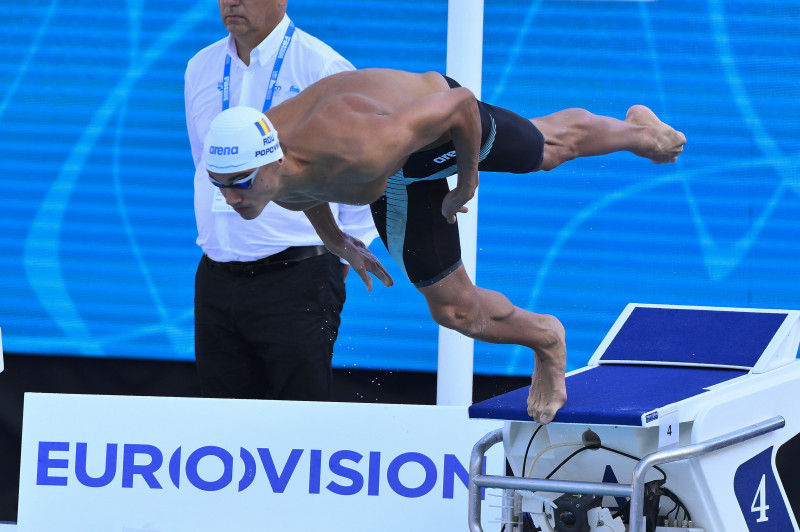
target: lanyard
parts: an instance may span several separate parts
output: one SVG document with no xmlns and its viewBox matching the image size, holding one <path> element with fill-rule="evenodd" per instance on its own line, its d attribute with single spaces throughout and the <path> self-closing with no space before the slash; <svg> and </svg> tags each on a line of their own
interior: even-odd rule
<svg viewBox="0 0 800 532">
<path fill-rule="evenodd" d="M 278 51 L 271 75 L 264 104 L 262 111 L 266 111 L 271 107 L 276 83 L 285 55 L 293 36 L 295 29 L 294 23 L 290 22 Z M 222 108 L 224 110 L 228 109 L 230 105 L 230 80 L 231 58 L 230 54 L 226 54 L 225 64 L 223 73 Z"/>
</svg>

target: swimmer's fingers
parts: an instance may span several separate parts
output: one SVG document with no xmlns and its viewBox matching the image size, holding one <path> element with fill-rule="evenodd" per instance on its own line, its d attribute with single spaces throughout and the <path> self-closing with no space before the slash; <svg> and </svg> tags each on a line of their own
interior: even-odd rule
<svg viewBox="0 0 800 532">
<path fill-rule="evenodd" d="M 447 214 L 443 211 L 444 216 L 448 222 L 448 223 L 453 224 L 457 221 L 456 214 L 459 213 L 466 213 L 468 212 L 468 208 L 463 206 L 459 208 L 458 208 L 456 212 L 452 214 Z"/>
<path fill-rule="evenodd" d="M 368 270 L 371 273 L 387 287 L 393 286 L 393 280 L 391 276 L 379 260 L 372 255 L 372 260 L 369 264 Z M 371 290 L 371 278 L 370 281 L 367 285 L 368 290 Z M 368 274 L 366 278 L 369 278 Z"/>
<path fill-rule="evenodd" d="M 456 215 L 459 213 L 467 213 L 469 209 L 465 206 L 474 196 L 478 187 L 479 177 L 476 163 L 474 167 L 462 168 L 462 164 L 458 163 L 458 170 L 457 183 L 455 187 L 445 195 L 442 205 L 442 214 L 448 222 L 452 224 L 456 222 Z"/>
<path fill-rule="evenodd" d="M 392 278 L 382 264 L 373 255 L 371 260 L 367 260 L 359 267 L 354 267 L 355 270 L 365 284 L 368 291 L 372 291 L 372 280 L 370 273 L 374 275 L 378 279 L 386 286 L 388 287 L 393 285 L 393 280 Z"/>
<path fill-rule="evenodd" d="M 366 271 L 366 269 L 356 269 L 356 271 L 364 283 L 368 291 L 372 291 L 372 279 Z"/>
<path fill-rule="evenodd" d="M 457 197 L 455 190 L 448 193 L 445 197 L 442 204 L 442 214 L 449 223 L 452 224 L 456 222 L 456 215 L 459 213 L 468 213 L 468 208 L 464 205 L 467 202 Z"/>
<path fill-rule="evenodd" d="M 385 268 L 366 246 L 359 240 L 348 235 L 348 240 L 347 245 L 343 247 L 338 255 L 350 264 L 352 268 L 359 276 L 365 284 L 368 291 L 372 290 L 372 280 L 370 273 L 382 282 L 386 286 L 392 286 L 393 280 Z"/>
</svg>

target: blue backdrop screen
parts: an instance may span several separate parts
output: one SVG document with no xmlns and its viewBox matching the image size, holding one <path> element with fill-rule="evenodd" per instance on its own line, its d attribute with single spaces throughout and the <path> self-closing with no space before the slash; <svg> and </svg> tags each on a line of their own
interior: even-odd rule
<svg viewBox="0 0 800 532">
<path fill-rule="evenodd" d="M 573 161 L 554 171 L 522 175 L 482 174 L 479 198 L 478 285 L 501 291 L 522 308 L 558 316 L 566 325 L 571 369 L 584 364 L 627 302 L 800 309 L 800 174 L 800 7 L 795 0 L 710 0 L 628 1 L 486 0 L 482 99 L 531 117 L 574 106 L 621 118 L 632 103 L 646 104 L 688 136 L 687 148 L 677 164 L 657 166 L 626 153 Z M 199 257 L 192 208 L 192 165 L 183 112 L 183 70 L 192 54 L 225 34 L 212 0 L 133 1 L 102 4 L 85 1 L 34 0 L 0 5 L 0 149 L 4 173 L 0 233 L 0 325 L 6 352 L 191 360 L 193 356 L 192 309 L 194 271 Z M 446 1 L 291 0 L 288 11 L 300 27 L 332 45 L 358 67 L 382 66 L 414 71 L 445 70 L 447 9 Z M 397 285 L 368 292 L 354 275 L 348 280 L 348 300 L 334 358 L 338 367 L 431 370 L 436 369 L 437 331 L 422 300 L 376 240 L 371 247 L 396 278 Z M 532 370 L 532 355 L 523 348 L 475 343 L 476 373 L 524 375 Z"/>
</svg>

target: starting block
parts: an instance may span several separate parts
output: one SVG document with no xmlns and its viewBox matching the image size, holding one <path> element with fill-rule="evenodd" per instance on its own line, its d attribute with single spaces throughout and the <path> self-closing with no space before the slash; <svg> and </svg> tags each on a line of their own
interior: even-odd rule
<svg viewBox="0 0 800 532">
<path fill-rule="evenodd" d="M 800 342 L 800 311 L 628 304 L 585 367 L 568 373 L 566 380 L 568 400 L 549 425 L 538 425 L 527 415 L 527 387 L 470 406 L 470 417 L 504 420 L 504 427 L 485 435 L 473 448 L 470 467 L 469 523 L 471 532 L 481 532 L 481 488 L 503 489 L 504 532 L 590 532 L 800 532 L 800 366 L 796 353 Z M 485 450 L 502 441 L 510 475 L 504 476 L 481 475 Z"/>
</svg>

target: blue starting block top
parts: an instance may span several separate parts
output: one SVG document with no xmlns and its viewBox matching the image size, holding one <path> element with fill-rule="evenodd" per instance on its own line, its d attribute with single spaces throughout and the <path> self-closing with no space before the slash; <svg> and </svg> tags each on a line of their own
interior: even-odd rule
<svg viewBox="0 0 800 532">
<path fill-rule="evenodd" d="M 651 363 L 659 365 L 681 365 L 740 368 L 749 370 L 754 367 L 786 318 L 788 313 L 771 313 L 744 311 L 737 312 L 687 308 L 683 309 L 644 307 L 635 306 L 605 347 L 594 356 L 603 363 Z"/>
<path fill-rule="evenodd" d="M 670 367 L 607 365 L 592 368 L 570 374 L 566 380 L 568 401 L 556 415 L 554 422 L 642 426 L 642 415 L 655 411 L 664 406 L 704 393 L 708 387 L 747 375 L 745 370 Z M 470 406 L 469 417 L 523 421 L 533 421 L 527 413 L 528 386 Z"/>
<path fill-rule="evenodd" d="M 554 422 L 643 426 L 656 419 L 657 412 L 667 406 L 688 401 L 708 392 L 711 388 L 794 362 L 800 340 L 800 311 L 664 306 L 630 304 L 620 316 L 586 366 L 567 375 L 566 382 L 568 401 L 556 415 Z M 525 387 L 473 405 L 469 408 L 469 417 L 533 422 L 527 413 L 528 388 Z"/>
</svg>

